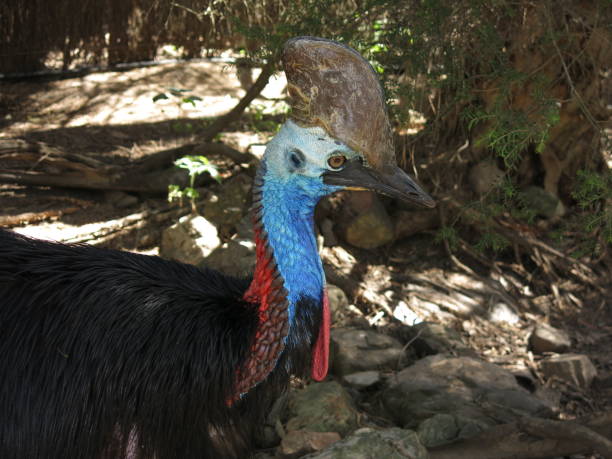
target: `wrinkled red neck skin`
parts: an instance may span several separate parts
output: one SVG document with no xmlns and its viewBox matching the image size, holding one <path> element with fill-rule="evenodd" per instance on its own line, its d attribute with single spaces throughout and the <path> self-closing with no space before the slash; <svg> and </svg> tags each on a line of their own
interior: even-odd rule
<svg viewBox="0 0 612 459">
<path fill-rule="evenodd" d="M 261 240 L 261 230 L 255 230 L 256 254 L 256 265 L 253 280 L 248 289 L 244 295 L 244 299 L 249 302 L 258 303 L 259 319 L 260 324 L 268 319 L 268 298 L 272 290 L 270 280 L 274 277 L 275 273 L 270 267 L 270 263 L 266 263 L 265 241 Z M 327 375 L 329 364 L 330 332 L 331 322 L 330 315 L 328 294 L 325 288 L 323 292 L 322 317 L 321 324 L 317 339 L 313 347 L 313 351 L 311 363 L 311 377 L 316 381 L 323 381 Z M 258 336 L 257 333 L 252 348 L 256 348 Z"/>
<path fill-rule="evenodd" d="M 270 337 L 267 330 L 274 321 L 287 320 L 287 313 L 281 315 L 273 314 L 270 308 L 275 306 L 275 301 L 283 292 L 282 283 L 278 282 L 279 274 L 277 266 L 267 245 L 265 232 L 260 228 L 255 228 L 256 264 L 252 283 L 244 294 L 243 299 L 250 303 L 258 305 L 258 325 L 245 368 L 237 370 L 237 381 L 251 380 L 251 387 L 242 387 L 234 397 L 228 401 L 228 407 L 239 399 L 242 393 L 263 380 L 274 367 L 278 358 L 284 347 L 285 336 L 275 336 L 278 341 L 273 347 L 269 345 Z M 330 320 L 329 303 L 327 293 L 324 288 L 321 326 L 313 350 L 311 364 L 311 376 L 316 381 L 322 381 L 327 376 L 329 361 Z M 251 362 L 267 362 L 269 371 L 264 374 L 251 374 L 245 373 L 245 369 L 256 367 Z M 267 342 L 268 346 L 261 346 L 261 342 Z M 277 352 L 270 352 L 272 348 Z"/>
<path fill-rule="evenodd" d="M 272 253 L 267 244 L 265 234 L 260 227 L 255 227 L 256 265 L 253 280 L 243 297 L 245 301 L 258 307 L 258 325 L 247 357 L 242 366 L 236 369 L 234 393 L 226 401 L 227 406 L 231 406 L 253 387 L 265 379 L 274 368 L 279 357 L 284 347 L 284 342 L 288 329 L 288 315 L 285 289 L 279 275 Z"/>
<path fill-rule="evenodd" d="M 312 378 L 316 381 L 320 381 L 324 380 L 328 373 L 329 357 L 330 329 L 331 322 L 330 317 L 329 303 L 327 291 L 325 288 L 323 294 L 322 319 L 320 328 L 316 343 L 313 348 L 311 371 Z"/>
<path fill-rule="evenodd" d="M 259 320 L 260 324 L 268 320 L 268 311 L 269 303 L 268 299 L 273 290 L 278 290 L 273 287 L 272 281 L 276 274 L 276 268 L 269 257 L 266 248 L 266 241 L 262 238 L 261 229 L 255 229 L 256 259 L 255 271 L 252 282 L 247 290 L 243 295 L 243 299 L 248 302 L 258 304 Z"/>
</svg>

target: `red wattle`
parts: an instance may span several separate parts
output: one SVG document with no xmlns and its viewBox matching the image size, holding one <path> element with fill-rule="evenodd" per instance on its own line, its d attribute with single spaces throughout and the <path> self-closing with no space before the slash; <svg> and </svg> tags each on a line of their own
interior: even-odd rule
<svg viewBox="0 0 612 459">
<path fill-rule="evenodd" d="M 313 379 L 316 381 L 322 381 L 326 376 L 328 371 L 329 357 L 330 327 L 330 314 L 328 297 L 326 289 L 323 290 L 323 297 L 322 320 L 317 340 L 313 349 L 311 374 Z"/>
</svg>

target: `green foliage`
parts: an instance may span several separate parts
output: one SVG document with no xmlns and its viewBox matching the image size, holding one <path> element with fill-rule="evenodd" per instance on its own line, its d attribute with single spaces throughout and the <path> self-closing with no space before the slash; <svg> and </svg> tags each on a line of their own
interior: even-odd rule
<svg viewBox="0 0 612 459">
<path fill-rule="evenodd" d="M 187 89 L 175 88 L 167 88 L 168 93 L 162 92 L 157 94 L 152 98 L 153 102 L 157 102 L 161 100 L 169 100 L 172 98 L 179 107 L 185 104 L 190 104 L 195 107 L 197 101 L 202 101 L 201 97 L 194 95 L 187 95 L 191 90 Z M 168 96 L 169 93 L 171 97 Z"/>
<path fill-rule="evenodd" d="M 369 34 L 371 44 L 363 49 L 374 62 L 374 67 L 384 69 L 381 75 L 385 84 L 394 117 L 400 127 L 411 125 L 412 110 L 425 113 L 428 121 L 422 134 L 435 138 L 444 134 L 437 130 L 448 128 L 442 121 L 450 114 L 460 112 L 467 131 L 478 127 L 476 143 L 502 158 L 507 168 L 512 169 L 518 165 L 523 155 L 531 149 L 540 152 L 545 148 L 551 128 L 559 122 L 559 101 L 551 93 L 552 81 L 539 73 L 519 71 L 509 52 L 507 24 L 513 24 L 521 18 L 523 5 L 507 1 L 464 0 L 453 2 L 438 0 L 426 0 L 418 2 L 387 2 L 383 5 L 387 15 L 374 21 Z M 529 101 L 517 105 L 516 94 L 528 92 Z M 536 41 L 536 46 L 544 45 Z"/>
<path fill-rule="evenodd" d="M 552 98 L 547 100 L 543 100 L 541 104 L 531 106 L 529 111 L 513 109 L 508 101 L 498 100 L 489 111 L 477 106 L 469 106 L 464 110 L 463 115 L 467 122 L 469 130 L 481 123 L 486 123 L 485 131 L 476 142 L 478 146 L 485 146 L 490 149 L 503 159 L 506 167 L 512 169 L 516 167 L 522 158 L 523 153 L 528 152 L 530 146 L 534 145 L 537 152 L 541 153 L 545 146 L 550 130 L 559 120 L 558 106 Z"/>
<path fill-rule="evenodd" d="M 174 162 L 175 166 L 187 170 L 190 178 L 190 183 L 188 187 L 183 188 L 174 184 L 168 186 L 168 200 L 172 202 L 178 199 L 182 206 L 183 198 L 189 199 L 193 211 L 196 212 L 195 202 L 199 197 L 199 193 L 195 188 L 195 181 L 198 176 L 204 173 L 208 173 L 211 177 L 220 182 L 221 178 L 217 167 L 211 163 L 205 156 L 199 155 L 189 155 L 178 159 Z"/>
<path fill-rule="evenodd" d="M 591 206 L 599 201 L 612 198 L 612 177 L 611 173 L 606 176 L 587 170 L 579 170 L 577 173 L 577 180 L 575 189 L 572 195 L 583 209 Z"/>
<path fill-rule="evenodd" d="M 459 237 L 456 228 L 453 226 L 442 226 L 436 234 L 435 238 L 436 242 L 441 243 L 446 242 L 450 250 L 453 251 L 458 247 L 459 241 Z"/>
<path fill-rule="evenodd" d="M 213 178 L 218 181 L 221 181 L 217 167 L 211 163 L 205 156 L 199 155 L 195 156 L 189 155 L 178 159 L 174 162 L 175 166 L 185 169 L 188 171 L 190 179 L 190 186 L 194 187 L 194 182 L 197 177 L 198 176 L 203 173 L 208 173 Z"/>
<path fill-rule="evenodd" d="M 594 231 L 600 230 L 605 243 L 612 244 L 612 174 L 609 170 L 606 175 L 586 170 L 581 170 L 577 172 L 577 179 L 575 188 L 572 195 L 582 209 L 590 211 L 586 216 L 583 222 L 585 230 L 590 233 Z"/>
<path fill-rule="evenodd" d="M 483 252 L 489 249 L 496 253 L 500 252 L 504 250 L 510 246 L 509 241 L 498 233 L 491 231 L 484 231 L 475 246 L 477 250 Z"/>
</svg>

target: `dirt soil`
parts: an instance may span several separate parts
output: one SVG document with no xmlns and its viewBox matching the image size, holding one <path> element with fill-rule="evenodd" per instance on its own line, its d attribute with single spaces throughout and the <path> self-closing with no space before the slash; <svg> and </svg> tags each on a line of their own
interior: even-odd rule
<svg viewBox="0 0 612 459">
<path fill-rule="evenodd" d="M 42 142 L 66 152 L 77 153 L 116 164 L 123 164 L 158 151 L 198 142 L 198 134 L 210 120 L 233 107 L 245 93 L 232 67 L 224 63 L 199 62 L 193 63 L 167 64 L 118 72 L 93 73 L 84 77 L 50 81 L 30 80 L 0 84 L 0 139 L 18 137 L 29 141 Z M 36 237 L 70 241 L 104 226 L 110 220 L 123 218 L 135 212 L 133 206 L 121 207 L 114 205 L 108 194 L 77 190 L 38 188 L 28 188 L 8 183 L 0 183 L 0 225 L 13 227 L 16 231 Z M 220 140 L 235 148 L 260 154 L 270 134 L 256 131 L 253 124 L 245 121 L 223 134 Z M 250 109 L 259 115 L 283 109 L 282 93 L 285 85 L 284 75 L 273 78 Z M 140 209 L 164 206 L 165 196 L 138 196 Z M 209 156 L 218 164 L 224 176 L 232 173 L 233 163 L 202 151 L 192 152 Z M 169 92 L 171 88 L 189 90 L 183 95 L 199 97 L 193 104 L 183 103 Z M 139 249 L 143 240 L 130 242 L 125 240 L 119 247 L 134 250 Z M 153 101 L 154 96 L 165 93 L 169 99 Z M 145 245 L 155 248 L 155 241 L 145 237 Z M 89 225 L 82 231 L 78 228 Z"/>
<path fill-rule="evenodd" d="M 517 297 L 513 299 L 520 320 L 513 324 L 489 321 L 487 313 L 499 300 L 482 282 L 492 274 L 481 267 L 471 273 L 463 271 L 450 261 L 442 246 L 435 241 L 432 232 L 399 241 L 383 250 L 368 251 L 345 247 L 324 248 L 323 260 L 357 287 L 347 316 L 364 320 L 381 329 L 392 328 L 398 322 L 390 316 L 401 300 L 419 312 L 422 319 L 440 322 L 458 332 L 468 346 L 484 359 L 511 369 L 523 369 L 535 383 L 543 384 L 558 393 L 560 417 L 571 418 L 592 412 L 612 408 L 612 319 L 610 293 L 576 290 L 575 299 L 560 309 L 555 307 L 555 299 L 535 292 L 530 293 L 542 308 L 529 308 Z M 63 150 L 105 159 L 121 164 L 157 151 L 195 142 L 208 120 L 229 110 L 244 93 L 234 70 L 225 64 L 201 62 L 162 65 L 121 72 L 97 73 L 78 78 L 49 81 L 35 80 L 1 84 L 0 89 L 0 139 L 15 137 L 46 143 Z M 0 183 L 0 225 L 31 236 L 68 241 L 90 241 L 90 236 L 131 218 L 136 229 L 127 235 L 100 238 L 101 245 L 148 253 L 156 253 L 161 230 L 173 221 L 155 220 L 144 226 L 135 224 L 152 213 L 168 211 L 165 196 L 130 195 L 78 190 L 25 187 L 9 183 Z M 599 376 L 591 390 L 582 390 L 554 381 L 546 381 L 538 370 L 538 358 L 527 347 L 527 336 L 536 324 L 544 321 L 568 331 L 572 339 L 572 352 L 587 354 L 598 368 Z M 273 132 L 262 130 L 256 121 L 266 116 L 277 116 L 283 109 L 281 102 L 285 83 L 282 76 L 273 79 L 242 121 L 223 134 L 221 140 L 237 149 L 258 155 Z M 168 92 L 168 88 L 182 88 L 201 98 L 195 105 L 178 103 L 175 97 L 153 103 L 154 95 Z M 242 169 L 225 158 L 210 156 L 226 178 Z M 521 284 L 520 280 L 508 278 L 497 282 Z M 528 292 L 529 284 L 508 290 Z"/>
</svg>

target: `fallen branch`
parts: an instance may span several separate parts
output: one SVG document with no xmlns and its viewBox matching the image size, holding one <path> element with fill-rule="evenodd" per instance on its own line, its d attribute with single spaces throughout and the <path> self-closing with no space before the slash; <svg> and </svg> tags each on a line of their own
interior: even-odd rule
<svg viewBox="0 0 612 459">
<path fill-rule="evenodd" d="M 0 144 L 0 182 L 16 183 L 22 185 L 122 191 L 153 193 L 167 193 L 169 183 L 186 186 L 188 182 L 186 171 L 179 170 L 173 166 L 173 160 L 188 154 L 223 155 L 240 164 L 258 161 L 253 155 L 241 152 L 221 143 L 207 143 L 189 144 L 176 148 L 165 150 L 149 155 L 145 159 L 125 165 L 113 165 L 87 156 L 65 152 L 41 142 L 28 142 L 21 139 L 1 139 Z"/>
<path fill-rule="evenodd" d="M 608 439 L 612 437 L 612 412 L 606 412 L 572 421 L 559 421 L 531 418 L 523 418 L 516 422 L 497 426 L 487 430 L 476 436 L 468 439 L 431 449 L 429 453 L 429 459 L 535 459 L 576 454 L 597 452 L 607 459 L 612 459 L 612 442 Z"/>
<path fill-rule="evenodd" d="M 203 143 L 193 143 L 187 144 L 174 148 L 161 151 L 148 156 L 140 162 L 134 164 L 140 172 L 145 172 L 171 166 L 176 159 L 186 155 L 200 154 L 205 156 L 216 155 L 223 156 L 228 158 L 237 164 L 258 163 L 258 158 L 249 153 L 243 153 L 225 144 L 217 142 L 205 142 Z"/>
<path fill-rule="evenodd" d="M 606 458 L 612 459 L 612 442 L 592 429 L 571 421 L 558 421 L 524 417 L 519 420 L 519 425 L 522 430 L 533 436 L 544 438 L 551 438 L 559 440 L 565 440 L 569 439 L 579 444 L 587 445 Z"/>
</svg>

